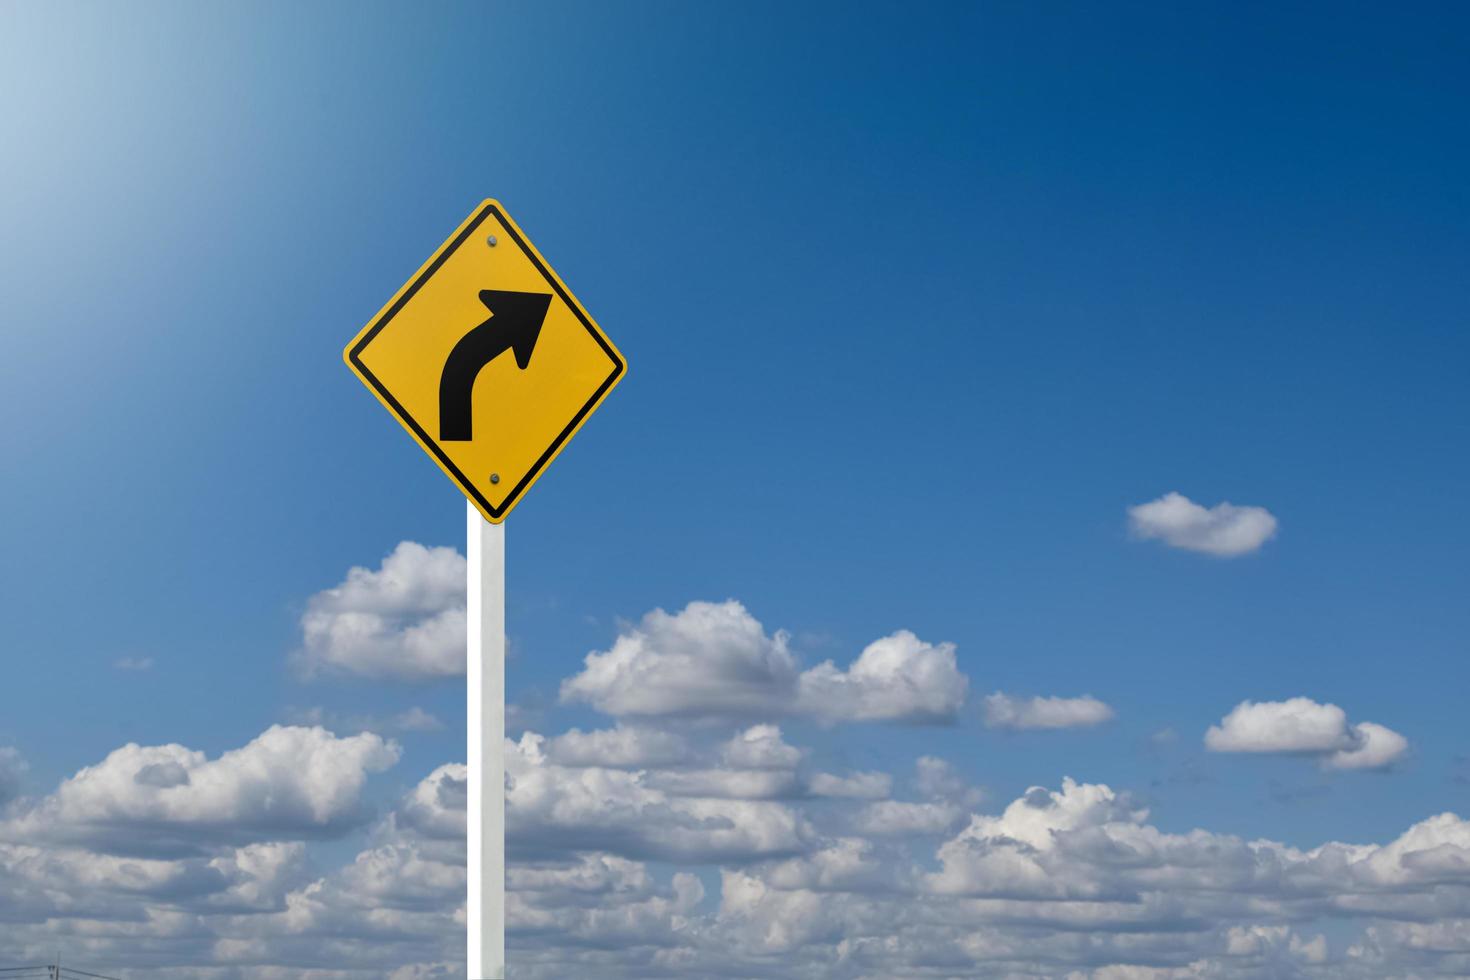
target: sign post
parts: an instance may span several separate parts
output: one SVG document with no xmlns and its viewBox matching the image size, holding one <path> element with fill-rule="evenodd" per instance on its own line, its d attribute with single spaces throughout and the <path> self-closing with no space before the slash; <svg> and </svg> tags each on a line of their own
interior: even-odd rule
<svg viewBox="0 0 1470 980">
<path fill-rule="evenodd" d="M 467 505 L 467 727 L 468 731 L 467 872 L 468 977 L 501 980 L 505 977 L 504 906 L 504 691 L 505 627 L 504 613 L 505 525 L 490 524 L 471 503 Z"/>
<path fill-rule="evenodd" d="M 625 374 L 623 357 L 497 201 L 487 200 L 478 207 L 359 333 L 343 352 L 346 363 L 467 497 L 467 918 L 469 980 L 502 980 L 505 976 L 505 807 L 504 782 L 505 646 L 504 518 Z"/>
</svg>

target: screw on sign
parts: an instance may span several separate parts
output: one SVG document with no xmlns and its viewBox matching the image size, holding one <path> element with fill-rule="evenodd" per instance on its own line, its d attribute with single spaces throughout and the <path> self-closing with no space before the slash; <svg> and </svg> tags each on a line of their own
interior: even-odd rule
<svg viewBox="0 0 1470 980">
<path fill-rule="evenodd" d="M 468 687 L 468 970 L 474 980 L 504 978 L 504 519 L 627 372 L 623 357 L 498 202 L 488 199 L 470 215 L 348 345 L 343 354 L 349 367 L 467 497 Z"/>
</svg>

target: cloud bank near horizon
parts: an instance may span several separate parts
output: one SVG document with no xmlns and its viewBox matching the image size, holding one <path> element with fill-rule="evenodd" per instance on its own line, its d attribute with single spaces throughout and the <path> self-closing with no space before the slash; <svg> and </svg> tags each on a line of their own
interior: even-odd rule
<svg viewBox="0 0 1470 980">
<path fill-rule="evenodd" d="M 834 767 L 791 734 L 842 725 L 849 739 L 893 725 L 964 725 L 971 682 L 955 645 L 900 630 L 871 642 L 849 661 L 803 666 L 786 632 L 769 630 L 737 600 L 650 611 L 561 684 L 563 702 L 588 705 L 610 718 L 605 727 L 531 728 L 507 743 L 508 940 L 517 976 L 848 978 L 1010 977 L 1040 964 L 1068 979 L 1455 976 L 1470 970 L 1470 823 L 1450 812 L 1426 817 L 1386 843 L 1293 845 L 1205 830 L 1166 832 L 1128 791 L 1071 777 L 998 801 L 938 753 L 892 767 Z M 450 760 L 422 775 L 393 803 L 374 805 L 373 780 L 397 767 L 403 754 L 389 733 L 431 730 L 442 723 L 421 709 L 352 715 L 312 708 L 215 757 L 182 745 L 124 745 L 39 795 L 26 795 L 28 770 L 19 750 L 0 746 L 0 914 L 7 955 L 40 960 L 80 936 L 90 963 L 164 978 L 361 980 L 463 978 L 466 767 Z M 455 551 L 402 542 L 377 569 L 358 568 L 308 602 L 295 664 L 304 682 L 346 675 L 426 681 L 461 669 L 463 560 Z M 1340 707 L 1300 697 L 1238 704 L 1204 734 L 1210 752 L 1300 755 L 1333 770 L 1386 769 L 1408 754 L 1407 738 L 1375 722 L 1352 722 Z M 1097 696 L 1012 695 L 998 690 L 981 700 L 978 721 L 1015 739 L 1116 721 L 1116 710 Z M 321 861 L 322 841 L 357 842 L 349 860 Z"/>
<path fill-rule="evenodd" d="M 947 976 L 1002 977 L 1041 961 L 1068 977 L 1349 977 L 1460 975 L 1470 958 L 1470 823 L 1451 813 L 1430 816 L 1383 844 L 1320 843 L 1307 849 L 1202 830 L 1163 832 L 1128 792 L 1067 778 L 991 806 L 942 759 L 921 757 L 909 772 L 824 772 L 774 724 L 727 731 L 611 728 L 507 740 L 508 942 L 520 977 L 925 977 L 939 959 Z M 387 812 L 368 818 L 364 789 L 369 774 L 395 765 L 396 749 L 374 736 L 339 737 L 324 729 L 276 727 L 213 760 L 182 746 L 124 746 L 41 797 L 12 801 L 0 822 L 0 908 L 8 955 L 45 958 L 61 937 L 85 935 L 88 961 L 156 976 L 266 980 L 287 974 L 347 980 L 463 977 L 465 767 L 449 762 L 421 777 Z M 307 841 L 355 833 L 365 840 L 351 860 L 323 868 L 312 858 Z"/>
</svg>

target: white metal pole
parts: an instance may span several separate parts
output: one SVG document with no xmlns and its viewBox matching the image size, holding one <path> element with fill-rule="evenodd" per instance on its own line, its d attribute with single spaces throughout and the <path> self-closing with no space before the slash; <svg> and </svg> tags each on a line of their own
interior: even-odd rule
<svg viewBox="0 0 1470 980">
<path fill-rule="evenodd" d="M 472 504 L 467 503 L 467 697 L 468 758 L 467 857 L 468 879 L 467 915 L 469 980 L 505 980 L 504 903 L 505 860 L 504 759 L 504 725 L 505 703 L 504 525 L 488 523 Z"/>
</svg>

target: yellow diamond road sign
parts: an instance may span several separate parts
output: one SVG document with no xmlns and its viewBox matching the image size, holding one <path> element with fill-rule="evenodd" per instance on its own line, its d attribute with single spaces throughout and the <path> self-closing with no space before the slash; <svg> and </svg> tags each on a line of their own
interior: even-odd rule
<svg viewBox="0 0 1470 980">
<path fill-rule="evenodd" d="M 470 216 L 344 350 L 344 360 L 490 521 L 500 523 L 626 372 L 622 356 L 498 203 L 488 199 Z"/>
</svg>

